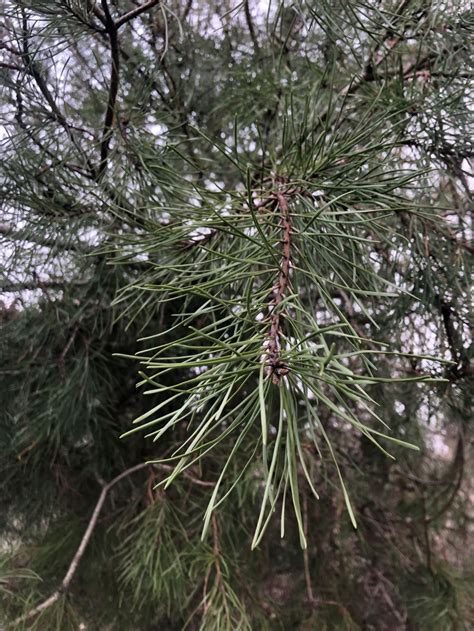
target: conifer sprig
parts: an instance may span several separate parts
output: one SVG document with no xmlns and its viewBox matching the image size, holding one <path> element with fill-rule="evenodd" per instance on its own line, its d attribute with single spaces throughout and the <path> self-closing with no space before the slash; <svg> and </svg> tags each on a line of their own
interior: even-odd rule
<svg viewBox="0 0 474 631">
<path fill-rule="evenodd" d="M 366 320 L 372 323 L 404 290 L 396 276 L 382 277 L 372 256 L 376 244 L 399 239 L 393 227 L 399 215 L 431 216 L 429 207 L 415 207 L 403 192 L 422 172 L 404 172 L 390 167 L 390 157 L 397 145 L 397 126 L 384 132 L 387 140 L 373 143 L 372 137 L 380 122 L 365 126 L 364 121 L 352 131 L 326 127 L 330 140 L 324 134 L 298 148 L 299 158 L 295 164 L 291 148 L 287 146 L 278 174 L 270 174 L 256 187 L 248 168 L 224 144 L 217 147 L 240 176 L 242 184 L 231 191 L 210 192 L 207 188 L 183 182 L 183 195 L 193 201 L 190 206 L 179 204 L 162 208 L 170 218 L 155 227 L 146 252 L 160 251 L 160 267 L 151 267 L 145 281 L 126 291 L 152 292 L 161 305 L 172 304 L 174 339 L 159 344 L 162 332 L 145 341 L 147 346 L 137 357 L 144 368 L 142 385 L 148 394 L 162 396 L 161 402 L 135 420 L 135 427 L 125 435 L 144 430 L 156 442 L 185 424 L 187 434 L 166 461 L 175 463 L 173 472 L 160 483 L 168 487 L 180 473 L 198 462 L 220 444 L 231 444 L 205 513 L 204 534 L 214 512 L 239 480 L 229 480 L 229 466 L 247 436 L 255 436 L 255 450 L 263 449 L 260 468 L 264 489 L 253 544 L 257 546 L 280 497 L 290 496 L 298 524 L 302 546 L 306 546 L 299 496 L 303 478 L 318 498 L 317 483 L 310 474 L 302 444 L 309 439 L 320 454 L 322 441 L 335 464 L 353 526 L 357 523 L 337 459 L 319 409 L 352 427 L 390 458 L 385 442 L 414 449 L 418 447 L 391 434 L 367 388 L 383 381 L 435 381 L 433 374 L 378 374 L 374 359 L 379 355 L 393 355 L 397 351 L 384 342 L 368 338 L 353 323 L 353 311 L 347 312 L 345 304 L 354 304 Z M 314 122 L 304 117 L 300 134 L 308 139 Z M 253 454 L 245 467 L 256 467 Z M 292 122 L 299 117 L 293 103 Z M 301 174 L 295 172 L 300 164 L 306 165 Z M 357 410 L 363 411 L 364 420 L 358 417 Z M 254 432 L 259 422 L 260 436 Z M 374 161 L 374 153 L 383 157 Z"/>
</svg>

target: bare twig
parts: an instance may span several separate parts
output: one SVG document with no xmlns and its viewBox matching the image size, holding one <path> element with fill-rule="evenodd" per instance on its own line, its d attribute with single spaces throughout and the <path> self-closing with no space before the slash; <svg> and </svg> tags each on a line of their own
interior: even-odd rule
<svg viewBox="0 0 474 631">
<path fill-rule="evenodd" d="M 429 523 L 427 519 L 426 502 L 426 498 L 423 492 L 421 499 L 422 512 L 423 532 L 425 542 L 426 564 L 427 567 L 430 572 L 432 571 L 432 555 L 430 538 L 429 527 Z"/>
<path fill-rule="evenodd" d="M 91 6 L 92 13 L 97 17 L 104 26 L 106 26 L 106 18 L 105 16 L 95 4 L 95 2 L 90 2 L 92 1 L 88 0 L 88 4 L 92 5 Z"/>
<path fill-rule="evenodd" d="M 309 604 L 314 608 L 316 601 L 314 595 L 310 571 L 309 554 L 308 545 L 303 550 L 304 569 L 304 573 L 307 593 Z M 307 495 L 304 495 L 303 502 L 303 521 L 304 533 L 306 540 L 308 535 L 308 508 Z"/>
<path fill-rule="evenodd" d="M 70 336 L 65 346 L 60 355 L 59 360 L 60 364 L 64 364 L 65 358 L 71 347 L 76 337 L 77 333 L 79 329 L 79 325 L 76 323 Z"/>
<path fill-rule="evenodd" d="M 100 162 L 98 172 L 98 178 L 100 179 L 106 170 L 109 152 L 109 147 L 112 136 L 115 117 L 115 111 L 119 85 L 120 67 L 120 51 L 118 37 L 118 30 L 123 25 L 147 10 L 158 4 L 159 0 L 151 0 L 121 16 L 115 22 L 112 17 L 106 0 L 101 0 L 104 17 L 105 30 L 109 39 L 111 52 L 111 65 L 109 86 L 107 103 L 100 147 Z"/>
<path fill-rule="evenodd" d="M 147 463 L 141 463 L 124 471 L 103 487 L 88 524 L 78 548 L 58 589 L 45 600 L 25 614 L 14 621 L 8 626 L 15 627 L 22 623 L 35 617 L 58 601 L 62 594 L 67 592 L 77 570 L 97 524 L 98 519 L 106 499 L 109 492 L 115 485 L 123 479 L 136 472 L 151 466 Z"/>
<path fill-rule="evenodd" d="M 187 18 L 191 10 L 193 2 L 193 0 L 188 0 L 185 7 L 182 17 L 182 19 L 184 22 Z"/>
<path fill-rule="evenodd" d="M 159 0 L 150 0 L 143 4 L 123 15 L 118 18 L 115 22 L 115 28 L 117 29 L 127 22 L 131 20 L 159 3 Z"/>
<path fill-rule="evenodd" d="M 84 153 L 73 131 L 66 118 L 57 105 L 53 96 L 50 91 L 46 82 L 39 71 L 38 67 L 31 56 L 29 45 L 29 41 L 30 37 L 28 23 L 28 17 L 24 8 L 22 8 L 22 58 L 28 74 L 32 76 L 49 107 L 53 116 L 63 128 L 65 130 L 74 146 L 84 159 L 91 177 L 95 177 L 94 169 L 89 159 Z M 21 111 L 18 116 L 21 118 Z"/>
<path fill-rule="evenodd" d="M 259 45 L 257 36 L 250 11 L 249 4 L 249 0 L 244 0 L 244 8 L 245 16 L 250 35 L 255 51 L 255 52 L 259 52 Z"/>
<path fill-rule="evenodd" d="M 110 141 L 113 133 L 113 126 L 115 115 L 115 109 L 119 84 L 120 53 L 119 52 L 117 27 L 111 15 L 107 4 L 107 0 L 101 0 L 102 5 L 106 20 L 106 29 L 110 44 L 111 50 L 111 68 L 110 75 L 109 90 L 100 148 L 100 162 L 98 172 L 98 176 L 100 179 L 107 167 L 109 148 Z"/>
<path fill-rule="evenodd" d="M 386 584 L 388 584 L 393 590 L 393 584 L 385 577 L 381 571 L 376 568 L 373 568 L 375 573 L 379 579 L 377 591 L 381 592 L 384 599 L 390 609 L 390 610 L 401 626 L 400 628 L 405 628 L 406 620 L 406 614 L 405 616 L 400 613 L 399 608 L 395 604 L 387 589 Z"/>
<path fill-rule="evenodd" d="M 9 626 L 14 627 L 28 620 L 30 620 L 57 602 L 61 595 L 67 592 L 73 579 L 94 531 L 107 496 L 111 489 L 120 481 L 134 473 L 142 470 L 148 467 L 161 469 L 166 471 L 172 469 L 172 466 L 161 464 L 152 464 L 145 462 L 136 465 L 124 471 L 107 483 L 105 483 L 99 477 L 99 482 L 103 487 L 78 548 L 58 589 L 45 600 L 22 616 L 13 621 Z M 185 471 L 184 476 L 195 484 L 206 487 L 215 486 L 213 482 L 208 482 L 195 477 L 192 473 Z M 213 529 L 217 528 L 217 524 L 213 521 Z M 214 536 L 217 536 L 215 531 Z"/>
<path fill-rule="evenodd" d="M 16 293 L 27 290 L 31 291 L 35 290 L 58 289 L 63 289 L 68 283 L 63 278 L 58 280 L 54 280 L 43 282 L 36 280 L 15 283 L 7 282 L 0 284 L 0 293 Z"/>
<path fill-rule="evenodd" d="M 456 332 L 453 325 L 452 318 L 453 310 L 450 304 L 444 300 L 441 300 L 440 305 L 440 309 L 446 334 L 446 336 L 452 359 L 455 364 L 458 364 L 459 360 L 459 355 L 456 342 Z"/>
<path fill-rule="evenodd" d="M 0 68 L 8 69 L 14 71 L 22 72 L 25 70 L 21 66 L 2 61 L 0 61 Z"/>
<path fill-rule="evenodd" d="M 182 473 L 183 476 L 195 484 L 199 486 L 211 488 L 211 487 L 215 487 L 215 482 L 206 481 L 196 477 L 186 468 Z M 171 472 L 175 471 L 173 465 L 167 465 L 163 463 L 154 464 L 154 466 L 164 471 Z"/>
<path fill-rule="evenodd" d="M 460 489 L 464 476 L 464 465 L 465 461 L 464 450 L 464 439 L 462 433 L 459 434 L 457 448 L 453 466 L 455 470 L 458 469 L 458 475 L 453 487 L 452 491 L 444 504 L 437 512 L 430 516 L 425 516 L 425 523 L 428 524 L 436 520 L 447 512 L 452 505 Z"/>
</svg>

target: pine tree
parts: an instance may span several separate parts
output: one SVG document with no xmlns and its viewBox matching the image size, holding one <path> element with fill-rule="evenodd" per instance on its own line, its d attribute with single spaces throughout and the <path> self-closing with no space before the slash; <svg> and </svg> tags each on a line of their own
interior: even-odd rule
<svg viewBox="0 0 474 631">
<path fill-rule="evenodd" d="M 474 613 L 472 586 L 471 436 L 472 344 L 469 337 L 470 183 L 473 14 L 465 0 L 229 1 L 158 0 L 3 0 L 0 57 L 2 87 L 1 272 L 0 585 L 1 629 L 318 629 L 431 630 L 468 629 Z"/>
</svg>

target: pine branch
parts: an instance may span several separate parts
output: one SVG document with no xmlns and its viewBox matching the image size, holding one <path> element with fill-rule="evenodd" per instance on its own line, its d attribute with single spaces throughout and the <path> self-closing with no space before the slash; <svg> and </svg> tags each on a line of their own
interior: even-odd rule
<svg viewBox="0 0 474 631">
<path fill-rule="evenodd" d="M 39 71 L 37 64 L 33 60 L 30 53 L 29 44 L 30 37 L 28 23 L 28 18 L 25 9 L 22 7 L 21 11 L 22 15 L 22 41 L 23 51 L 22 58 L 28 72 L 34 79 L 41 93 L 48 104 L 54 117 L 65 130 L 74 146 L 83 157 L 91 175 L 95 177 L 94 169 L 90 160 L 84 153 L 73 131 L 66 118 L 60 110 L 56 103 L 54 98 L 50 91 L 46 82 Z"/>
<path fill-rule="evenodd" d="M 185 6 L 182 17 L 183 21 L 186 20 L 191 10 L 193 2 L 193 0 L 187 0 L 186 6 Z"/>
<path fill-rule="evenodd" d="M 147 463 L 141 463 L 130 468 L 124 471 L 107 484 L 104 485 L 78 548 L 58 589 L 45 600 L 22 616 L 13 621 L 9 626 L 14 627 L 34 618 L 42 612 L 57 602 L 61 596 L 67 592 L 78 568 L 97 524 L 99 516 L 101 512 L 109 491 L 119 482 L 123 479 L 136 472 L 151 466 Z"/>
<path fill-rule="evenodd" d="M 109 39 L 111 51 L 111 65 L 108 98 L 103 128 L 102 137 L 100 148 L 100 163 L 98 171 L 99 180 L 106 171 L 109 151 L 109 146 L 113 133 L 113 126 L 115 115 L 115 109 L 119 85 L 120 56 L 118 45 L 118 32 L 116 24 L 113 20 L 108 7 L 107 0 L 101 0 L 102 5 L 106 20 L 106 29 Z"/>
<path fill-rule="evenodd" d="M 244 11 L 247 24 L 249 32 L 255 51 L 255 52 L 259 52 L 260 49 L 257 36 L 249 6 L 249 0 L 244 0 Z"/>
<path fill-rule="evenodd" d="M 15 241 L 19 241 L 20 243 L 31 242 L 41 246 L 56 250 L 69 250 L 77 252 L 81 254 L 87 254 L 92 252 L 94 248 L 74 241 L 67 242 L 60 239 L 52 238 L 38 234 L 26 229 L 16 230 L 9 224 L 0 224 L 0 236 Z"/>
<path fill-rule="evenodd" d="M 31 291 L 36 290 L 55 289 L 59 290 L 64 289 L 69 283 L 64 279 L 58 279 L 56 280 L 41 281 L 35 280 L 15 283 L 9 282 L 4 282 L 0 284 L 0 293 L 16 293 L 28 290 Z M 76 283 L 80 285 L 84 283 Z"/>
<path fill-rule="evenodd" d="M 348 555 L 341 565 L 340 542 L 351 535 L 341 525 L 344 503 L 353 523 L 365 500 L 372 498 L 387 524 L 377 543 L 397 537 L 401 558 L 423 541 L 410 540 L 408 520 L 396 521 L 396 475 L 390 502 L 378 495 L 390 462 L 380 467 L 365 443 L 384 452 L 421 442 L 429 429 L 419 422 L 420 406 L 431 396 L 443 428 L 463 421 L 468 413 L 467 380 L 452 388 L 452 382 L 471 373 L 464 335 L 469 253 L 465 159 L 469 157 L 465 26 L 451 5 L 433 14 L 417 0 L 398 0 L 376 7 L 338 3 L 280 3 L 266 15 L 259 3 L 242 2 L 239 20 L 226 13 L 223 36 L 217 43 L 207 23 L 222 14 L 220 3 L 179 2 L 174 13 L 163 0 L 134 0 L 124 9 L 114 0 L 56 3 L 41 0 L 22 12 L 8 9 L 5 32 L 12 44 L 0 45 L 7 86 L 7 156 L 3 169 L 5 209 L 13 216 L 0 225 L 0 241 L 14 252 L 3 275 L 6 305 L 3 320 L 17 319 L 8 329 L 4 425 L 13 445 L 12 516 L 32 462 L 40 489 L 44 444 L 65 457 L 60 483 L 76 472 L 75 444 L 91 461 L 112 455 L 108 432 L 96 432 L 96 419 L 124 423 L 156 440 L 152 458 L 134 484 L 150 512 L 131 508 L 122 547 L 123 564 L 107 566 L 134 602 L 138 618 L 123 609 L 124 625 L 179 624 L 217 629 L 259 627 L 259 610 L 268 589 L 254 591 L 260 577 L 240 554 L 248 544 L 250 523 L 258 517 L 252 547 L 259 546 L 265 531 L 274 547 L 272 521 L 281 510 L 281 536 L 298 531 L 303 552 L 302 564 L 289 563 L 290 581 L 304 584 L 295 606 L 320 624 L 359 624 L 364 613 L 338 586 L 355 572 L 368 603 L 371 585 L 379 592 L 380 624 L 416 624 L 397 578 L 397 564 L 381 553 L 376 575 Z M 125 505 L 110 509 L 119 476 L 92 489 L 78 540 L 54 581 L 9 618 L 25 627 L 45 624 L 72 600 L 103 519 L 113 520 Z M 426 486 L 425 530 L 439 524 L 439 544 L 451 543 L 443 533 L 447 514 L 457 516 L 463 495 L 463 465 L 459 455 L 439 489 Z M 299 558 L 292 535 L 263 569 L 272 591 L 285 553 Z M 323 534 L 321 568 L 330 577 L 321 594 L 312 578 L 312 544 Z M 435 450 L 400 468 L 401 476 L 415 461 L 437 475 L 446 466 Z M 50 300 L 46 313 L 22 300 L 26 288 Z M 148 404 L 138 399 L 130 357 L 136 357 Z M 204 512 L 211 541 L 194 545 L 200 513 Z M 61 288 L 74 294 L 85 276 L 87 300 L 60 300 Z M 171 503 L 152 490 L 180 477 Z M 171 37 L 166 61 L 159 57 L 168 44 L 167 15 L 187 37 Z M 46 256 L 50 280 L 41 283 L 33 271 Z M 252 602 L 247 623 L 237 624 L 238 608 Z M 130 450 L 123 475 L 135 472 L 136 453 Z M 444 338 L 444 355 L 439 362 L 432 354 Z M 421 510 L 419 493 L 411 509 L 416 522 Z M 321 45 L 325 38 L 333 44 L 329 62 Z M 285 611 L 274 615 L 276 625 L 288 625 Z M 23 513 L 36 528 L 33 503 Z M 209 472 L 209 481 L 200 479 L 198 462 Z M 437 568 L 438 545 L 427 563 Z M 91 605 L 102 609 L 91 584 Z M 342 489 L 341 503 L 333 502 L 336 486 Z M 323 502 L 313 504 L 305 484 Z M 446 383 L 439 389 L 429 386 L 440 377 Z M 77 263 L 87 270 L 76 277 Z"/>
<path fill-rule="evenodd" d="M 433 515 L 425 515 L 424 520 L 427 525 L 437 520 L 449 510 L 456 498 L 461 487 L 464 477 L 465 458 L 464 447 L 464 437 L 462 428 L 460 428 L 453 465 L 454 476 L 456 477 L 452 490 L 445 502 Z M 445 494 L 443 491 L 443 497 Z"/>
<path fill-rule="evenodd" d="M 271 378 L 275 385 L 279 385 L 282 377 L 287 374 L 288 369 L 282 361 L 281 356 L 282 337 L 283 335 L 281 322 L 282 314 L 278 307 L 284 299 L 288 288 L 289 282 L 290 261 L 291 253 L 291 221 L 288 203 L 286 196 L 280 192 L 276 192 L 276 206 L 280 213 L 280 226 L 282 233 L 282 259 L 276 283 L 273 290 L 273 298 L 269 306 L 270 316 L 270 329 L 266 343 L 266 351 L 267 373 Z"/>
<path fill-rule="evenodd" d="M 14 627 L 34 618 L 41 613 L 56 603 L 62 595 L 68 591 L 97 525 L 99 517 L 108 494 L 114 486 L 127 477 L 137 472 L 150 467 L 154 468 L 156 467 L 165 471 L 169 471 L 173 468 L 163 464 L 156 465 L 145 462 L 134 466 L 124 471 L 107 483 L 103 483 L 103 487 L 95 506 L 88 524 L 80 543 L 63 579 L 59 588 L 44 601 L 8 625 L 10 627 Z M 211 487 L 215 486 L 213 482 L 208 482 L 195 477 L 190 471 L 186 471 L 183 475 L 195 485 L 206 487 Z M 68 348 L 72 340 L 70 340 L 63 352 L 63 357 L 67 352 Z"/>
<path fill-rule="evenodd" d="M 111 64 L 108 99 L 107 103 L 100 148 L 100 163 L 98 171 L 98 179 L 102 177 L 107 167 L 109 151 L 109 146 L 113 133 L 113 127 L 116 114 L 115 112 L 119 86 L 120 68 L 120 52 L 118 36 L 118 31 L 120 27 L 149 9 L 158 4 L 159 0 L 151 0 L 123 15 L 114 21 L 112 17 L 106 0 L 101 0 L 103 11 L 105 18 L 105 29 L 109 39 L 111 52 Z"/>
<path fill-rule="evenodd" d="M 138 7 L 119 17 L 115 22 L 115 28 L 118 29 L 124 24 L 151 8 L 157 5 L 160 0 L 149 0 L 149 1 Z"/>
</svg>

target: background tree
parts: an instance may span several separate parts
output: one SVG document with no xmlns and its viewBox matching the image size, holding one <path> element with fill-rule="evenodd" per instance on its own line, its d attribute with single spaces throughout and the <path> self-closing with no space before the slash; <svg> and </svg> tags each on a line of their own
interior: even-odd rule
<svg viewBox="0 0 474 631">
<path fill-rule="evenodd" d="M 469 180 L 473 17 L 467 3 L 418 0 L 271 2 L 4 0 L 1 4 L 2 150 L 2 275 L 1 558 L 2 622 L 3 628 L 74 629 L 467 629 L 472 615 L 472 526 L 471 439 L 472 347 L 469 338 Z"/>
</svg>

